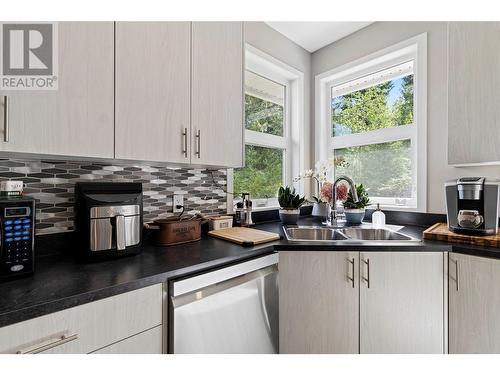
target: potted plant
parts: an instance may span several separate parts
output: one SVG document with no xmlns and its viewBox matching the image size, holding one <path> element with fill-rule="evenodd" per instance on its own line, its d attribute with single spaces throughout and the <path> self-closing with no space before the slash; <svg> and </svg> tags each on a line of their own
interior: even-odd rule
<svg viewBox="0 0 500 375">
<path fill-rule="evenodd" d="M 299 217 L 300 212 L 299 208 L 304 204 L 305 198 L 296 193 L 295 189 L 288 186 L 284 187 L 283 186 L 279 188 L 278 195 L 278 201 L 281 207 L 279 211 L 280 218 L 283 224 L 294 225 L 296 224 Z"/>
<path fill-rule="evenodd" d="M 351 191 L 347 194 L 347 198 L 343 203 L 346 221 L 351 224 L 361 224 L 365 214 L 365 209 L 370 203 L 368 194 L 366 190 L 362 184 L 356 184 L 355 186 L 358 197 L 358 201 L 354 202 L 353 196 Z"/>
<path fill-rule="evenodd" d="M 313 207 L 312 212 L 312 216 L 316 217 L 325 218 L 329 216 L 330 210 L 332 184 L 327 179 L 327 173 L 336 167 L 346 167 L 350 164 L 342 157 L 333 157 L 326 160 L 319 161 L 316 165 L 314 170 L 312 169 L 306 171 L 294 179 L 295 181 L 299 181 L 303 179 L 312 179 L 315 181 L 316 195 L 312 196 Z"/>
</svg>

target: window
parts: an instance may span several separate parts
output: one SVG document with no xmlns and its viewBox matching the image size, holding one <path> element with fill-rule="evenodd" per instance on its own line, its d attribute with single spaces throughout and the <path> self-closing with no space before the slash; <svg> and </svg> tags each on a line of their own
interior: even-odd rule
<svg viewBox="0 0 500 375">
<path fill-rule="evenodd" d="M 327 116 L 322 125 L 327 128 L 327 146 L 323 145 L 324 157 L 334 156 L 342 158 L 345 162 L 335 168 L 334 175 L 347 175 L 357 183 L 362 183 L 367 189 L 372 203 L 379 203 L 384 207 L 425 210 L 426 190 L 425 166 L 426 162 L 425 135 L 426 114 L 425 109 L 425 37 L 421 36 L 403 43 L 407 46 L 390 48 L 317 78 L 317 83 L 322 91 L 320 96 L 329 104 L 321 106 Z"/>
<path fill-rule="evenodd" d="M 295 158 L 299 156 L 292 151 L 292 141 L 294 134 L 294 129 L 298 124 L 298 91 L 300 86 L 301 76 L 293 69 L 252 47 L 247 45 L 246 54 L 245 89 L 245 167 L 234 170 L 233 190 L 235 194 L 234 200 L 239 200 L 239 193 L 248 192 L 255 208 L 278 207 L 277 192 L 281 185 L 291 184 Z"/>
</svg>

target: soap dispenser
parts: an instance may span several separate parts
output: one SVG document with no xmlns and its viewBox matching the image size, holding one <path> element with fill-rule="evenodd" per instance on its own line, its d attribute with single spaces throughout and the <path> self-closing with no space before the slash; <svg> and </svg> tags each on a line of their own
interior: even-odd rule
<svg viewBox="0 0 500 375">
<path fill-rule="evenodd" d="M 377 208 L 375 212 L 372 215 L 372 227 L 376 229 L 380 229 L 385 227 L 385 219 L 386 221 L 385 215 L 380 209 L 380 204 L 377 204 Z"/>
</svg>

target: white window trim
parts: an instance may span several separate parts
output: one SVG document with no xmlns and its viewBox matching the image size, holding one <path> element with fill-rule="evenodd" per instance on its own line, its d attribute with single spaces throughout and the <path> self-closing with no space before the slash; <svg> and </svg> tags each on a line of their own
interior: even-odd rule
<svg viewBox="0 0 500 375">
<path fill-rule="evenodd" d="M 427 206 L 427 32 L 411 38 L 386 48 L 320 74 L 315 77 L 315 160 L 325 160 L 330 157 L 332 148 L 340 148 L 344 145 L 349 146 L 378 143 L 408 138 L 412 139 L 412 164 L 416 171 L 413 175 L 417 180 L 417 198 L 416 207 L 384 206 L 391 209 L 407 211 L 426 212 Z M 386 68 L 389 61 L 395 65 L 403 63 L 413 58 L 414 85 L 415 89 L 414 104 L 414 125 L 388 129 L 383 129 L 365 133 L 335 137 L 331 138 L 331 113 L 330 92 L 333 82 L 338 85 L 374 72 Z"/>
<path fill-rule="evenodd" d="M 304 100 L 305 84 L 304 73 L 247 43 L 245 43 L 245 62 L 244 71 L 248 70 L 272 80 L 285 86 L 285 122 L 284 137 L 252 131 L 245 129 L 244 144 L 284 149 L 284 169 L 283 173 L 284 183 L 291 186 L 293 182 L 293 177 L 299 175 L 300 171 L 304 170 L 305 160 L 305 148 L 304 125 L 305 121 Z M 232 192 L 234 187 L 233 180 L 234 173 L 233 169 L 228 169 L 227 173 L 228 183 L 228 191 Z M 227 198 L 228 214 L 234 211 L 233 195 L 228 193 Z M 254 207 L 254 211 L 269 210 L 279 208 L 277 201 L 275 205 L 263 207 Z M 305 189 L 304 182 L 300 181 L 296 188 L 302 195 Z"/>
</svg>

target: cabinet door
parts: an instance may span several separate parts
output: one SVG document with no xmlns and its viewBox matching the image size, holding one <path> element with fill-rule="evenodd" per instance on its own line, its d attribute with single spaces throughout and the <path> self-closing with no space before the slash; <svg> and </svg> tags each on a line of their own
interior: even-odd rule
<svg viewBox="0 0 500 375">
<path fill-rule="evenodd" d="M 405 252 L 367 252 L 360 254 L 360 275 L 361 279 L 360 292 L 360 353 L 444 353 L 444 288 L 443 253 Z"/>
<path fill-rule="evenodd" d="M 218 166 L 237 167 L 243 166 L 243 31 L 241 22 L 193 22 L 192 27 L 192 101 L 191 106 L 192 142 L 192 163 Z"/>
<path fill-rule="evenodd" d="M 449 255 L 449 354 L 474 353 L 500 353 L 500 321 L 499 317 L 500 305 L 500 260 L 453 253 Z"/>
<path fill-rule="evenodd" d="M 358 279 L 359 261 L 359 252 L 309 251 L 284 251 L 279 253 L 279 293 L 280 353 L 359 353 L 358 339 L 359 335 L 359 284 Z"/>
<path fill-rule="evenodd" d="M 92 353 L 95 354 L 162 354 L 162 325 L 156 327 L 123 340 L 105 347 Z"/>
<path fill-rule="evenodd" d="M 500 94 L 500 32 L 500 22 L 452 22 L 449 24 L 448 91 L 448 164 L 459 164 L 493 162 L 500 162 L 500 149 L 497 142 L 500 137 L 500 111 L 498 111 L 498 98 Z"/>
<path fill-rule="evenodd" d="M 8 124 L 2 124 L 0 134 L 0 151 L 90 157 L 112 158 L 114 141 L 113 92 L 113 22 L 59 22 L 58 27 L 58 89 L 53 91 L 3 91 L 0 96 L 8 96 Z M 9 135 L 8 143 L 4 141 L 4 125 L 8 127 Z"/>
<path fill-rule="evenodd" d="M 116 22 L 116 146 L 115 157 L 121 159 L 143 160 L 182 163 L 189 163 L 190 159 L 190 34 L 190 22 Z"/>
</svg>

